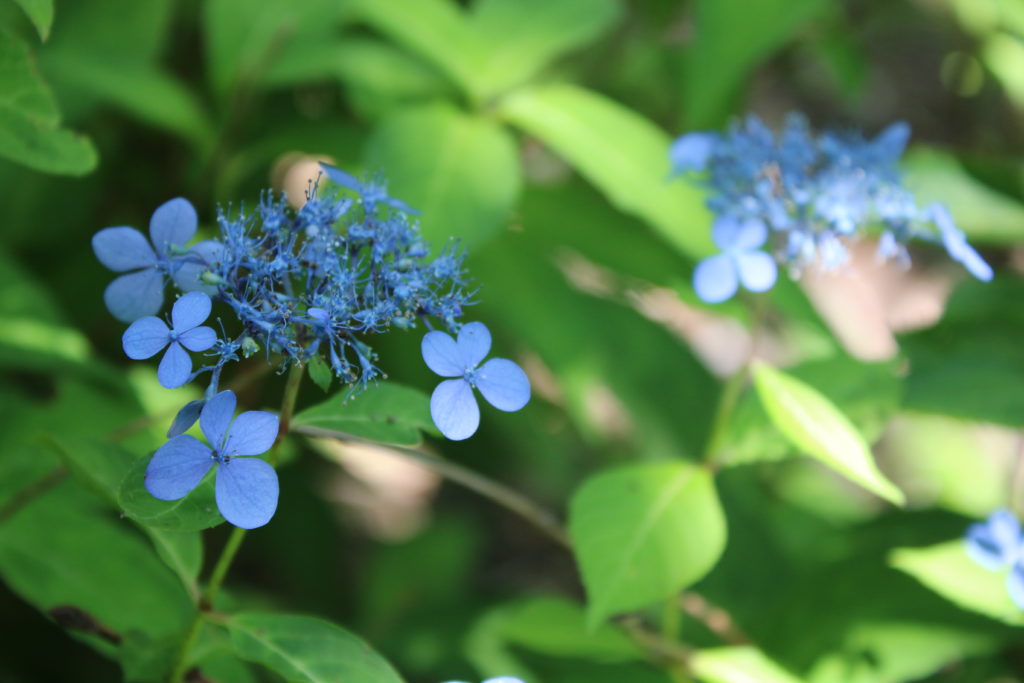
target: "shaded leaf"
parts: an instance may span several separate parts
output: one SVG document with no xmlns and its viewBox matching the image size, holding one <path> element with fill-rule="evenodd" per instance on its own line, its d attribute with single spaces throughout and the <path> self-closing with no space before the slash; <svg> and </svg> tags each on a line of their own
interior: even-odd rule
<svg viewBox="0 0 1024 683">
<path fill-rule="evenodd" d="M 694 652 L 690 664 L 695 675 L 706 683 L 800 683 L 800 679 L 794 676 L 767 657 L 764 653 L 752 646 L 732 646 L 698 650 Z"/>
<path fill-rule="evenodd" d="M 53 20 L 54 14 L 53 0 L 15 0 L 21 7 L 35 27 L 39 34 L 42 41 L 46 41 L 48 37 Z"/>
<path fill-rule="evenodd" d="M 389 664 L 360 639 L 342 628 L 318 618 L 298 615 L 244 612 L 230 618 L 227 624 L 235 653 L 241 658 L 261 664 L 279 674 L 289 682 L 334 683 L 341 681 L 350 681 L 362 683 L 401 683 L 402 679 Z"/>
<path fill-rule="evenodd" d="M 48 86 L 42 81 L 30 59 L 28 47 L 21 41 L 5 31 L 0 31 L 0 154 L 19 163 L 46 173 L 81 175 L 89 172 L 96 166 L 98 159 L 92 143 L 86 138 L 60 127 L 60 116 L 56 102 Z"/>
</svg>

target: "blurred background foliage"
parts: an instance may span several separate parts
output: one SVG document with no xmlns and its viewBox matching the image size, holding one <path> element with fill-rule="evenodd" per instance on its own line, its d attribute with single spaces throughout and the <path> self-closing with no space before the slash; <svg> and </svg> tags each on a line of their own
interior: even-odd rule
<svg viewBox="0 0 1024 683">
<path fill-rule="evenodd" d="M 106 681 L 145 680 L 161 648 L 129 647 L 179 633 L 189 618 L 189 597 L 173 574 L 194 586 L 203 549 L 197 536 L 167 537 L 115 515 L 109 504 L 121 474 L 90 466 L 89 449 L 116 438 L 128 462 L 159 446 L 167 416 L 197 389 L 162 390 L 151 367 L 129 364 L 119 351 L 122 328 L 103 310 L 101 293 L 110 275 L 93 260 L 88 238 L 105 225 L 144 225 L 153 207 L 179 194 L 195 203 L 208 234 L 218 207 L 252 205 L 266 186 L 300 201 L 319 159 L 356 172 L 385 173 L 391 192 L 422 211 L 422 229 L 438 247 L 453 235 L 461 240 L 480 291 L 470 318 L 487 321 L 503 354 L 521 361 L 533 380 L 535 399 L 522 414 L 489 416 L 469 443 L 429 443 L 438 453 L 517 488 L 561 516 L 581 480 L 611 464 L 703 456 L 723 381 L 753 351 L 830 397 L 873 445 L 882 469 L 909 497 L 898 511 L 795 452 L 769 420 L 751 388 L 743 390 L 727 430 L 717 479 L 729 540 L 718 566 L 683 599 L 683 636 L 701 648 L 723 643 L 698 617 L 706 600 L 730 612 L 734 627 L 799 681 L 1016 681 L 1024 667 L 1019 630 L 956 594 L 971 572 L 936 578 L 923 548 L 958 538 L 969 520 L 1018 501 L 1024 415 L 1024 250 L 1024 4 L 1018 0 L 477 0 L 184 0 L 1 0 L 0 8 L 0 189 L 4 235 L 0 260 L 0 352 L 4 448 L 0 458 L 0 679 L 7 681 Z M 229 579 L 227 601 L 323 616 L 363 636 L 413 683 L 508 674 L 561 683 L 669 681 L 613 626 L 584 633 L 580 583 L 571 557 L 523 521 L 473 494 L 376 452 L 302 444 L 281 473 L 282 503 L 275 520 L 246 543 Z M 668 178 L 667 145 L 682 131 L 721 127 L 749 110 L 776 124 L 789 110 L 805 111 L 816 127 L 859 127 L 871 135 L 893 120 L 907 120 L 915 131 L 905 168 L 920 200 L 941 199 L 998 271 L 993 284 L 971 283 L 932 249 L 920 247 L 911 273 L 893 272 L 874 263 L 867 246 L 854 274 L 782 283 L 768 294 L 715 307 L 701 305 L 688 285 L 694 262 L 712 250 L 701 189 Z M 389 376 L 426 391 L 434 385 L 419 356 L 417 333 L 397 333 L 375 343 Z M 279 680 L 235 658 L 225 640 L 204 640 L 203 673 L 215 681 Z M 42 614 L 62 603 L 78 604 L 124 640 L 115 646 L 95 630 Z M 275 406 L 283 381 L 270 373 L 242 391 L 244 405 Z M 703 681 L 732 683 L 736 665 L 708 649 L 699 661 Z M 208 557 L 224 542 L 223 526 L 205 539 Z M 301 404 L 323 399 L 310 383 Z"/>
</svg>

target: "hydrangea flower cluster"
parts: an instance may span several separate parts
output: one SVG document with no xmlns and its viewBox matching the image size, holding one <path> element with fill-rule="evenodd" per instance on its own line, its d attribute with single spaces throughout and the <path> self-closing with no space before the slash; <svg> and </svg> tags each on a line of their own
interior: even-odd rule
<svg viewBox="0 0 1024 683">
<path fill-rule="evenodd" d="M 721 253 L 699 262 L 694 274 L 694 287 L 700 299 L 713 304 L 732 298 L 740 285 L 755 293 L 772 288 L 776 279 L 776 262 L 786 267 L 794 278 L 814 262 L 826 269 L 836 269 L 847 261 L 847 244 L 874 227 L 880 231 L 878 257 L 909 265 L 906 243 L 913 237 L 941 243 L 952 257 L 980 280 L 991 280 L 993 271 L 967 241 L 943 205 L 918 206 L 912 193 L 902 185 L 897 165 L 911 133 L 907 123 L 892 124 L 871 141 L 854 132 L 826 132 L 814 137 L 804 116 L 791 113 L 777 136 L 754 115 L 733 124 L 726 133 L 696 132 L 683 135 L 671 145 L 669 156 L 675 174 L 700 173 L 710 193 L 707 203 L 715 215 L 712 236 Z"/>
<path fill-rule="evenodd" d="M 1009 510 L 1001 509 L 994 512 L 983 522 L 973 524 L 968 528 L 965 539 L 967 552 L 974 561 L 987 569 L 994 571 L 1008 571 L 1006 578 L 1006 585 L 1010 596 L 1020 608 L 1024 610 L 1024 538 L 1019 521 Z"/>
<path fill-rule="evenodd" d="M 275 470 L 255 457 L 269 449 L 277 437 L 278 419 L 270 413 L 246 412 L 234 419 L 235 397 L 230 391 L 217 391 L 222 370 L 229 363 L 261 352 L 282 371 L 291 365 L 315 365 L 350 386 L 348 397 L 384 375 L 366 338 L 395 329 L 409 329 L 422 322 L 430 331 L 424 341 L 424 357 L 430 368 L 451 379 L 441 383 L 430 404 L 440 431 L 453 439 L 465 439 L 476 430 L 480 414 L 471 389 L 475 387 L 500 410 L 518 410 L 529 400 L 529 383 L 521 369 L 511 361 L 496 358 L 477 368 L 490 347 L 490 333 L 482 323 L 459 324 L 464 307 L 472 303 L 461 250 L 451 241 L 433 258 L 414 218 L 416 211 L 388 194 L 382 182 L 362 182 L 339 169 L 324 165 L 324 172 L 342 191 L 323 191 L 312 183 L 302 208 L 293 211 L 283 198 L 264 192 L 254 213 L 221 211 L 218 215 L 219 238 L 189 245 L 197 230 L 197 212 L 185 198 L 172 199 L 156 209 L 150 222 L 150 240 L 133 227 L 107 227 L 92 238 L 98 261 L 121 275 L 108 286 L 103 299 L 114 317 L 130 324 L 122 339 L 124 351 L 131 359 L 147 359 L 164 351 L 157 373 L 161 385 L 173 389 L 209 372 L 209 383 L 204 398 L 184 405 L 168 430 L 168 441 L 157 451 L 147 471 L 146 486 L 153 496 L 170 501 L 185 496 L 216 466 L 216 499 L 226 520 L 246 529 L 267 523 L 276 508 L 278 491 Z M 204 325 L 215 301 L 236 317 L 240 328 L 231 333 Z M 158 317 L 168 281 L 184 293 L 173 303 L 169 324 Z M 210 446 L 183 434 L 198 420 Z M 459 343 L 431 326 L 430 320 L 459 336 Z M 204 362 L 195 370 L 190 353 L 204 353 Z"/>
</svg>

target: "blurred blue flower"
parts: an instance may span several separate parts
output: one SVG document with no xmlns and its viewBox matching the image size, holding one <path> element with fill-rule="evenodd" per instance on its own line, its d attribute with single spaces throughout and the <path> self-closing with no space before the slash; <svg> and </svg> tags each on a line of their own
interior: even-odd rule
<svg viewBox="0 0 1024 683">
<path fill-rule="evenodd" d="M 380 179 L 364 182 L 340 169 L 322 162 L 321 167 L 329 179 L 336 184 L 358 194 L 367 211 L 371 212 L 376 208 L 376 204 L 380 203 L 409 214 L 418 215 L 418 211 L 410 207 L 404 202 L 388 195 L 386 186 Z"/>
<path fill-rule="evenodd" d="M 1024 538 L 1019 521 L 1012 512 L 1006 509 L 999 509 L 994 512 L 983 522 L 972 524 L 968 529 L 965 536 L 966 549 L 969 556 L 976 562 L 987 569 L 997 571 L 1009 569 L 1006 579 L 1008 592 L 1016 604 L 1024 610 Z"/>
<path fill-rule="evenodd" d="M 740 283 L 756 292 L 773 286 L 775 271 L 769 271 L 756 248 L 767 242 L 769 253 L 795 277 L 814 263 L 827 270 L 841 267 L 848 260 L 847 243 L 871 228 L 880 227 L 879 259 L 893 259 L 904 266 L 910 264 L 905 242 L 914 237 L 942 243 L 952 257 L 978 279 L 991 280 L 992 270 L 955 226 L 947 209 L 939 204 L 919 208 L 912 194 L 903 187 L 896 164 L 905 149 L 911 130 L 904 122 L 893 123 L 871 141 L 854 132 L 827 132 L 814 136 L 804 117 L 791 113 L 777 135 L 753 115 L 733 124 L 726 133 L 690 132 L 674 141 L 668 153 L 674 173 L 703 172 L 702 183 L 709 189 L 708 207 L 716 214 L 715 232 L 725 219 L 736 225 L 755 220 L 765 228 L 763 239 L 724 246 L 716 235 L 715 241 L 724 253 L 703 261 L 695 272 L 694 286 L 701 299 L 716 303 L 731 298 Z M 752 264 L 749 271 L 738 254 L 745 254 Z"/>
<path fill-rule="evenodd" d="M 209 316 L 211 309 L 211 298 L 202 292 L 190 292 L 179 298 L 172 308 L 170 329 L 161 319 L 154 316 L 147 316 L 134 321 L 123 334 L 122 343 L 127 356 L 135 360 L 150 358 L 168 346 L 158 368 L 158 379 L 164 388 L 175 388 L 187 383 L 193 369 L 191 359 L 185 349 L 195 352 L 205 351 L 213 346 L 217 340 L 216 332 L 210 327 L 200 326 Z"/>
<path fill-rule="evenodd" d="M 92 244 L 96 256 L 103 265 L 116 272 L 132 271 L 113 280 L 104 291 L 104 301 L 110 311 L 117 319 L 129 323 L 145 315 L 154 315 L 162 307 L 165 276 L 173 273 L 175 256 L 182 246 L 192 238 L 197 228 L 197 214 L 189 201 L 179 197 L 162 204 L 152 214 L 149 231 L 152 244 L 136 229 L 124 226 L 106 228 L 93 235 Z"/>
<path fill-rule="evenodd" d="M 507 359 L 493 358 L 477 367 L 491 349 L 491 334 L 483 323 L 474 322 L 463 325 L 455 341 L 447 332 L 429 331 L 422 340 L 421 348 L 424 361 L 431 370 L 442 377 L 457 378 L 442 381 L 433 392 L 430 405 L 433 421 L 444 436 L 452 440 L 463 440 L 473 435 L 479 426 L 480 412 L 472 389 L 477 388 L 490 404 L 502 411 L 516 411 L 525 406 L 530 399 L 530 385 L 527 376 L 517 364 Z"/>
<path fill-rule="evenodd" d="M 187 434 L 182 434 L 171 439 L 158 449 L 148 465 L 145 476 L 145 487 L 150 494 L 161 500 L 176 500 L 185 496 L 199 484 L 212 467 L 216 467 L 215 498 L 219 510 L 226 520 L 236 526 L 247 529 L 263 526 L 272 518 L 277 506 L 279 490 L 277 474 L 267 462 L 255 457 L 270 449 L 277 437 L 279 426 L 278 416 L 262 411 L 247 411 L 235 417 L 236 397 L 232 391 L 223 391 L 211 398 L 202 409 L 199 420 L 202 431 L 210 446 Z"/>
<path fill-rule="evenodd" d="M 770 255 L 757 249 L 767 240 L 767 229 L 762 221 L 754 218 L 740 220 L 730 216 L 724 216 L 717 219 L 712 229 L 713 240 L 723 253 L 704 259 L 698 264 L 694 274 L 694 288 L 699 298 L 709 303 L 718 303 L 733 297 L 740 283 L 749 291 L 760 292 L 771 288 L 777 277 L 776 263 Z"/>
</svg>

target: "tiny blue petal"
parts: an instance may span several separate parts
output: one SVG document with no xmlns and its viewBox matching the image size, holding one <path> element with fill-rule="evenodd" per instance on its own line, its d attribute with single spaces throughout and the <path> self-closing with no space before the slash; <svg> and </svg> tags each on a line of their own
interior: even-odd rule
<svg viewBox="0 0 1024 683">
<path fill-rule="evenodd" d="M 104 266 L 116 272 L 121 272 L 150 267 L 156 264 L 156 255 L 146 238 L 136 229 L 129 227 L 111 227 L 99 231 L 92 237 L 92 244 L 96 257 Z"/>
<path fill-rule="evenodd" d="M 177 334 L 181 334 L 202 324 L 208 317 L 211 311 L 212 302 L 209 296 L 202 292 L 197 291 L 184 294 L 173 304 L 171 317 L 174 330 Z"/>
<path fill-rule="evenodd" d="M 277 415 L 262 411 L 248 411 L 241 414 L 235 419 L 231 425 L 223 447 L 224 454 L 230 456 L 253 456 L 261 454 L 269 450 L 276 440 L 279 430 L 279 419 Z"/>
<path fill-rule="evenodd" d="M 161 500 L 176 500 L 182 498 L 198 485 L 214 463 L 211 451 L 208 447 L 190 435 L 182 434 L 171 439 L 162 445 L 156 452 L 147 467 L 145 478 L 145 487 L 150 494 Z"/>
<path fill-rule="evenodd" d="M 738 277 L 735 263 L 729 254 L 720 254 L 706 258 L 699 262 L 694 272 L 693 283 L 695 292 L 700 299 L 707 303 L 718 303 L 728 300 L 736 293 L 738 286 Z"/>
<path fill-rule="evenodd" d="M 201 411 L 206 402 L 205 400 L 193 400 L 184 405 L 176 415 L 167 433 L 167 438 L 171 439 L 188 431 L 199 417 Z"/>
<path fill-rule="evenodd" d="M 104 293 L 104 302 L 111 314 L 120 321 L 130 323 L 141 317 L 156 314 L 161 309 L 163 302 L 164 279 L 162 274 L 154 268 L 146 269 L 120 276 L 108 285 Z"/>
<path fill-rule="evenodd" d="M 444 436 L 452 440 L 464 440 L 473 435 L 479 426 L 480 417 L 479 408 L 470 385 L 465 379 L 449 379 L 441 382 L 432 393 L 430 405 L 432 420 Z"/>
<path fill-rule="evenodd" d="M 248 457 L 238 457 L 218 465 L 215 487 L 215 496 L 218 508 L 226 520 L 235 526 L 245 529 L 253 529 L 264 525 L 273 517 L 278 503 L 279 491 L 278 477 L 274 469 L 267 463 L 260 459 Z"/>
<path fill-rule="evenodd" d="M 517 364 L 510 360 L 499 358 L 491 358 L 475 374 L 475 386 L 489 403 L 497 409 L 510 412 L 519 410 L 527 404 L 530 398 L 530 384 L 526 374 Z"/>
<path fill-rule="evenodd" d="M 430 331 L 423 338 L 421 344 L 421 351 L 424 361 L 431 370 L 442 377 L 461 377 L 469 369 L 463 364 L 460 349 L 455 340 L 445 332 L 437 331 Z"/>
<path fill-rule="evenodd" d="M 136 320 L 127 328 L 122 337 L 123 349 L 128 357 L 134 360 L 146 359 L 155 355 L 170 342 L 170 331 L 162 320 L 153 316 L 146 316 Z"/>
<path fill-rule="evenodd" d="M 701 171 L 705 169 L 719 139 L 717 134 L 706 132 L 693 132 L 681 136 L 672 143 L 669 152 L 670 163 L 675 172 L 680 173 L 687 171 Z"/>
<path fill-rule="evenodd" d="M 163 387 L 170 389 L 179 387 L 187 383 L 192 369 L 191 359 L 183 347 L 177 342 L 171 342 L 158 367 L 157 376 L 160 383 Z"/>
<path fill-rule="evenodd" d="M 189 241 L 196 232 L 198 221 L 196 211 L 190 202 L 183 198 L 179 197 L 170 200 L 159 206 L 152 215 L 150 222 L 150 237 L 158 254 L 167 255 L 169 245 L 183 245 Z"/>
<path fill-rule="evenodd" d="M 200 415 L 200 425 L 203 433 L 211 445 L 216 449 L 223 445 L 236 409 L 236 398 L 234 393 L 228 389 L 217 394 L 212 398 L 208 400 Z"/>
<path fill-rule="evenodd" d="M 485 358 L 491 348 L 491 336 L 487 327 L 482 322 L 472 322 L 463 325 L 458 334 L 457 342 L 459 358 L 464 372 L 474 368 Z"/>
</svg>

